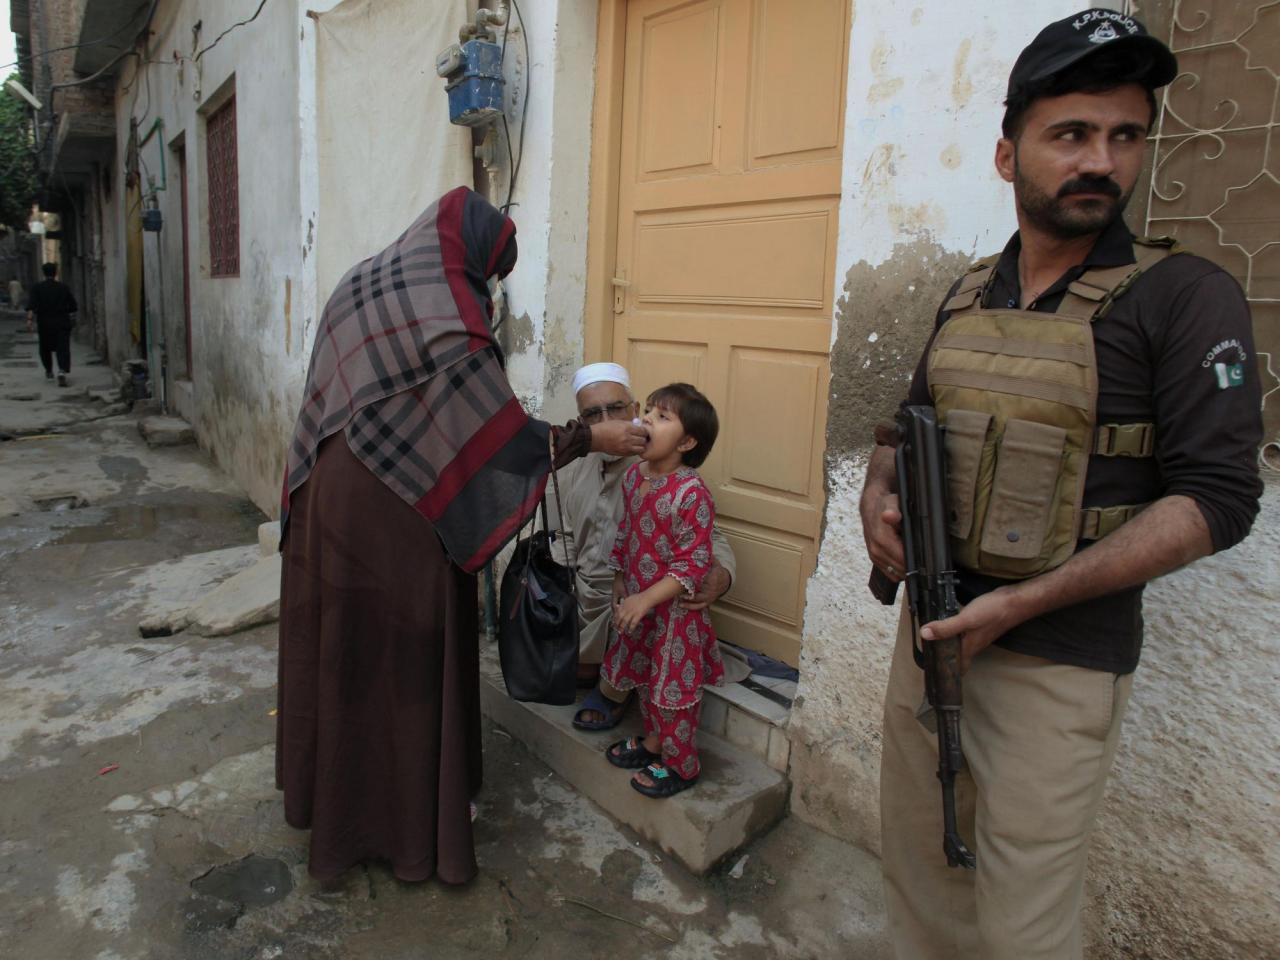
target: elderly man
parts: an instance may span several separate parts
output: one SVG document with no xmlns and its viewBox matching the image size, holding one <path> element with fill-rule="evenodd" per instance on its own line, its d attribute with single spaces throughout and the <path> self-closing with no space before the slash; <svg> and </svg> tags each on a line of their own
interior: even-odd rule
<svg viewBox="0 0 1280 960">
<path fill-rule="evenodd" d="M 563 528 L 576 564 L 578 594 L 581 605 L 579 679 L 582 684 L 595 684 L 611 632 L 611 587 L 614 575 L 607 564 L 622 513 L 621 478 L 635 458 L 620 458 L 593 452 L 563 469 L 564 511 Z M 640 408 L 631 393 L 629 376 L 624 367 L 614 363 L 594 363 L 581 368 L 572 380 L 580 419 L 587 426 L 609 420 L 631 420 L 637 416 Z M 622 716 L 628 699 L 601 679 L 575 713 L 574 725 L 585 730 L 605 730 L 617 725 Z M 718 528 L 713 533 L 714 565 L 704 580 L 700 592 L 685 604 L 690 610 L 705 607 L 725 593 L 731 585 L 735 568 L 733 552 Z"/>
</svg>

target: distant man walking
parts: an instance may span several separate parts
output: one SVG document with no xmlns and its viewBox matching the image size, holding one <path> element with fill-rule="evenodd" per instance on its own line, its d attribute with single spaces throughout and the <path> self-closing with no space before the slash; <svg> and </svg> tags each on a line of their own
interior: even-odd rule
<svg viewBox="0 0 1280 960">
<path fill-rule="evenodd" d="M 27 321 L 28 330 L 34 326 L 38 334 L 40 359 L 45 371 L 46 379 L 53 379 L 53 359 L 55 352 L 58 364 L 58 385 L 65 388 L 70 370 L 70 336 L 78 306 L 70 287 L 56 279 L 57 263 L 46 262 L 42 268 L 45 279 L 33 287 L 28 300 Z"/>
</svg>

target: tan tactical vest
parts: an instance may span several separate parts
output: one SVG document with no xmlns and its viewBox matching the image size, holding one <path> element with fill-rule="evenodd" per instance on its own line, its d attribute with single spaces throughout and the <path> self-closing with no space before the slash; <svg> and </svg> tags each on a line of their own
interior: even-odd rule
<svg viewBox="0 0 1280 960">
<path fill-rule="evenodd" d="M 1105 317 L 1114 303 L 1144 271 L 1177 251 L 1169 238 L 1135 238 L 1136 264 L 1089 270 L 1070 285 L 1056 313 L 982 307 L 998 256 L 975 263 L 945 307 L 951 314 L 936 335 L 927 363 L 929 385 L 940 422 L 945 426 L 950 502 L 949 529 L 954 562 L 967 569 L 1010 580 L 1030 577 L 1059 566 L 1073 554 L 1079 539 L 1100 539 L 1130 519 L 1147 504 L 1081 509 L 1089 456 L 1151 457 L 1154 447 L 1153 423 L 1096 424 L 1097 368 L 1091 324 Z"/>
</svg>

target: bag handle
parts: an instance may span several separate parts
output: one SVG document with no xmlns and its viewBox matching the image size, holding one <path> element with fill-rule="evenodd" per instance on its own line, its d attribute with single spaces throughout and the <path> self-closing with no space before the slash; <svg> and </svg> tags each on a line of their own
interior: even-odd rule
<svg viewBox="0 0 1280 960">
<path fill-rule="evenodd" d="M 561 527 L 564 525 L 564 512 L 562 504 L 558 479 L 558 470 L 555 464 L 554 437 L 554 432 L 549 432 L 549 450 L 551 457 L 551 466 L 550 470 L 554 495 Z M 565 558 L 565 566 L 569 570 L 571 586 L 576 605 L 580 605 L 576 587 L 576 566 L 571 562 L 568 552 L 568 546 L 565 538 L 561 537 L 562 545 Z M 545 495 L 541 503 L 542 509 L 544 530 L 549 530 L 546 511 Z"/>
</svg>

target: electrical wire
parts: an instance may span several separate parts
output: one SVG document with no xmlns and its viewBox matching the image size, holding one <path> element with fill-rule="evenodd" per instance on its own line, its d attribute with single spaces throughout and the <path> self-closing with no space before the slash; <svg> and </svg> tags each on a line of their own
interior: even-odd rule
<svg viewBox="0 0 1280 960">
<path fill-rule="evenodd" d="M 514 161 L 510 167 L 511 171 L 508 187 L 507 200 L 501 209 L 503 213 L 508 213 L 511 207 L 517 179 L 522 160 L 525 132 L 525 127 L 530 99 L 532 71 L 532 67 L 526 23 L 517 0 L 510 0 L 519 20 L 525 55 L 526 76 L 520 123 L 519 142 Z M 511 156 L 509 131 L 505 111 L 503 115 L 504 132 L 507 140 L 509 161 Z M 505 57 L 506 32 L 504 28 L 503 54 Z"/>
<path fill-rule="evenodd" d="M 212 42 L 198 51 L 193 58 L 193 62 L 198 62 L 206 52 L 210 50 L 218 44 L 222 38 L 237 28 L 253 22 L 262 11 L 266 4 L 267 0 L 261 0 L 253 15 L 247 19 L 236 23 L 223 30 Z"/>
<path fill-rule="evenodd" d="M 128 49 L 123 51 L 104 66 L 90 76 L 73 81 L 68 81 L 51 85 L 49 89 L 51 94 L 57 90 L 70 88 L 83 85 L 94 81 L 110 70 L 127 56 L 142 57 L 133 49 Z M 141 27 L 135 36 L 140 35 L 148 28 L 160 0 L 152 0 L 151 6 Z"/>
<path fill-rule="evenodd" d="M 11 67 L 29 63 L 55 53 L 89 47 L 105 43 L 113 39 L 129 27 L 146 4 L 147 0 L 141 0 L 133 12 L 122 26 L 106 36 L 89 41 L 53 48 L 25 57 L 21 57 L 10 63 L 0 66 L 0 70 L 6 70 Z"/>
</svg>

